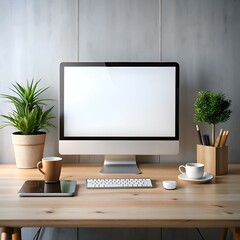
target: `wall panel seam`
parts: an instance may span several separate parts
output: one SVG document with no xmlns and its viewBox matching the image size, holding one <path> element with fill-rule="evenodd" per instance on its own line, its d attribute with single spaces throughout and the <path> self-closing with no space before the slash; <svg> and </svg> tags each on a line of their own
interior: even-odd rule
<svg viewBox="0 0 240 240">
<path fill-rule="evenodd" d="M 76 10 L 77 8 L 76 19 L 77 17 L 76 22 L 77 20 L 76 26 L 77 30 L 76 28 L 77 35 L 76 33 L 77 37 L 77 61 L 79 61 L 79 42 L 80 38 L 79 33 L 80 32 L 79 29 L 79 23 L 80 25 L 79 20 L 80 22 L 79 13 L 79 9 L 80 11 L 79 6 L 79 0 L 76 0 L 76 6 L 77 4 Z"/>
<path fill-rule="evenodd" d="M 159 55 L 160 61 L 162 61 L 162 57 L 163 45 L 162 40 L 163 42 L 162 33 L 162 21 L 163 23 L 162 18 L 163 9 L 162 5 L 163 7 L 162 2 L 164 0 L 159 0 L 159 15 L 160 13 L 159 22 L 159 42 L 160 40 L 159 45 Z"/>
</svg>

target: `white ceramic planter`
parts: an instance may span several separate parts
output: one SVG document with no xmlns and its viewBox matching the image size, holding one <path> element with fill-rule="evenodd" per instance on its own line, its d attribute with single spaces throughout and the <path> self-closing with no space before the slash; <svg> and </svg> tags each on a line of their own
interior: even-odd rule
<svg viewBox="0 0 240 240">
<path fill-rule="evenodd" d="M 17 168 L 36 168 L 37 166 L 37 162 L 41 160 L 43 156 L 44 146 L 46 137 L 46 133 L 44 132 L 40 132 L 39 134 L 33 135 L 22 135 L 18 133 L 13 133 L 12 136 L 12 140 L 15 154 L 16 164 Z"/>
</svg>

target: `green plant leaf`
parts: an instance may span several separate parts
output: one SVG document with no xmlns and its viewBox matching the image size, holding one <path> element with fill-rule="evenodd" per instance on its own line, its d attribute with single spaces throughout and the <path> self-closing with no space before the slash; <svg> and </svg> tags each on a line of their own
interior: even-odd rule
<svg viewBox="0 0 240 240">
<path fill-rule="evenodd" d="M 199 92 L 196 100 L 194 104 L 195 110 L 194 121 L 197 122 L 204 122 L 210 124 L 216 124 L 218 123 L 227 121 L 230 117 L 231 113 L 232 112 L 230 108 L 231 104 L 231 100 L 225 99 L 225 95 L 223 93 L 219 93 L 207 92 L 202 91 L 200 92 Z"/>
<path fill-rule="evenodd" d="M 8 126 L 12 126 L 14 127 L 23 134 L 26 135 L 36 134 L 38 131 L 43 130 L 48 131 L 49 128 L 55 126 L 50 121 L 56 117 L 52 114 L 53 106 L 45 110 L 44 107 L 46 107 L 48 101 L 52 101 L 52 99 L 41 98 L 41 94 L 46 91 L 49 87 L 38 89 L 39 80 L 35 82 L 34 79 L 30 82 L 27 81 L 26 86 L 23 86 L 16 82 L 11 90 L 15 95 L 10 95 L 4 94 L 0 95 L 3 98 L 7 99 L 10 103 L 14 105 L 15 109 L 7 115 L 2 115 L 0 116 L 6 120 L 2 123 L 0 127 L 1 128 Z"/>
</svg>

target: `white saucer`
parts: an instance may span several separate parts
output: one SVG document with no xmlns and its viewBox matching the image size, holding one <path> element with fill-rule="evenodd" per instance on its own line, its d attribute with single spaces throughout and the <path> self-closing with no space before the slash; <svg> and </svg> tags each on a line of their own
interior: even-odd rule
<svg viewBox="0 0 240 240">
<path fill-rule="evenodd" d="M 209 173 L 205 172 L 204 173 L 204 174 L 202 178 L 198 179 L 196 179 L 188 178 L 186 174 L 184 173 L 179 175 L 178 177 L 179 179 L 189 181 L 198 183 L 202 183 L 207 182 L 213 179 L 213 175 Z"/>
</svg>

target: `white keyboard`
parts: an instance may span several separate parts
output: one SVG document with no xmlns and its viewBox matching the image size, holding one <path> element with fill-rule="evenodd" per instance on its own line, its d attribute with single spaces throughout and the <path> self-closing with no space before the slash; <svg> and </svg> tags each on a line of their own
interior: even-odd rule
<svg viewBox="0 0 240 240">
<path fill-rule="evenodd" d="M 105 179 L 99 178 L 88 178 L 90 179 L 86 179 L 86 187 L 89 188 L 151 188 L 152 186 L 152 184 L 151 179 L 147 178 L 109 178 Z"/>
</svg>

